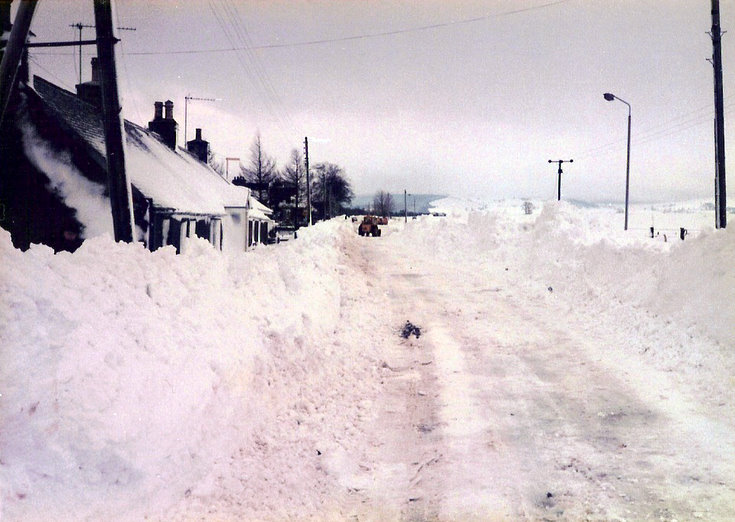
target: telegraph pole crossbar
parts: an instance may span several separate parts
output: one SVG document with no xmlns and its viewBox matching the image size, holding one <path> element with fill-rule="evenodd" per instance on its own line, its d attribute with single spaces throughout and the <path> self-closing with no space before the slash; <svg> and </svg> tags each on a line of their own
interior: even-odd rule
<svg viewBox="0 0 735 522">
<path fill-rule="evenodd" d="M 95 28 L 96 26 L 92 24 L 85 24 L 81 22 L 77 22 L 69 26 L 76 29 L 79 31 L 79 39 L 75 42 L 55 42 L 27 44 L 26 47 L 48 47 L 79 46 L 79 83 L 82 84 L 82 46 L 85 45 L 97 44 L 97 40 L 82 40 L 82 31 L 86 28 Z M 115 29 L 120 30 L 135 31 L 137 28 L 127 27 L 118 27 Z M 120 40 L 116 39 L 115 43 Z"/>
<path fill-rule="evenodd" d="M 562 167 L 562 163 L 570 162 L 569 163 L 573 162 L 573 159 L 567 160 L 553 160 L 549 159 L 548 163 L 558 163 L 558 174 L 557 193 L 558 195 L 557 200 L 560 201 L 561 197 L 561 176 L 563 172 Z"/>
</svg>

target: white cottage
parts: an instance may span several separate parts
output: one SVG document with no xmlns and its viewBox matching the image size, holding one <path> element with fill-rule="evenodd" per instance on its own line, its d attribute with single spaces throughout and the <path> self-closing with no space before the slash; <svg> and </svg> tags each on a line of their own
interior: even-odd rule
<svg viewBox="0 0 735 522">
<path fill-rule="evenodd" d="M 265 242 L 269 225 L 273 223 L 269 217 L 270 211 L 256 200 L 248 188 L 232 185 L 206 163 L 207 142 L 201 139 L 201 131 L 197 129 L 197 139 L 189 143 L 191 152 L 176 146 L 177 123 L 173 118 L 173 102 L 155 102 L 154 118 L 147 129 L 128 121 L 124 122 L 126 141 L 126 168 L 132 187 L 134 218 L 138 237 L 151 251 L 166 245 L 174 245 L 179 252 L 184 238 L 196 236 L 206 239 L 219 249 L 230 252 L 239 252 L 258 242 Z M 54 191 L 71 211 L 77 223 L 65 223 L 65 227 L 78 233 L 81 241 L 91 233 L 112 225 L 108 215 L 85 213 L 77 198 L 67 197 L 54 186 L 53 158 L 40 152 L 53 150 L 56 158 L 63 158 L 71 175 L 83 178 L 91 192 L 106 198 L 106 168 L 104 138 L 99 105 L 99 83 L 93 66 L 93 80 L 77 86 L 77 94 L 65 90 L 39 77 L 34 77 L 34 89 L 26 89 L 25 117 L 26 121 L 23 148 L 31 167 L 49 179 L 44 190 Z"/>
</svg>

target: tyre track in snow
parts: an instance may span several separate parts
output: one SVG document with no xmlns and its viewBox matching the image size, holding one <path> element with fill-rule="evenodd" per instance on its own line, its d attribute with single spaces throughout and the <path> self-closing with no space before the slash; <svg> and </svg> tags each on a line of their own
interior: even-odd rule
<svg viewBox="0 0 735 522">
<path fill-rule="evenodd" d="M 672 418 L 672 410 L 662 410 L 650 393 L 639 393 L 647 378 L 661 380 L 655 371 L 641 368 L 637 379 L 629 380 L 624 371 L 605 360 L 605 352 L 615 350 L 619 337 L 575 313 L 573 318 L 553 314 L 558 308 L 552 296 L 530 290 L 500 268 L 468 262 L 469 269 L 414 256 L 415 252 L 395 241 L 365 243 L 361 255 L 367 264 L 384 268 L 374 272 L 376 290 L 386 292 L 392 304 L 388 316 L 396 327 L 407 319 L 424 327 L 425 336 L 395 350 L 388 404 L 377 424 L 386 430 L 384 446 L 374 456 L 374 468 L 389 467 L 417 470 L 415 476 L 392 484 L 394 496 L 387 501 L 404 520 L 558 520 L 581 519 L 604 520 L 686 520 L 697 519 L 726 520 L 731 513 L 732 481 L 728 476 L 729 467 L 717 466 L 718 447 L 696 439 L 703 429 L 691 431 L 683 419 Z M 699 418 L 707 428 L 721 429 L 713 419 Z M 356 515 L 360 521 L 377 512 L 366 509 Z"/>
<path fill-rule="evenodd" d="M 433 520 L 437 518 L 438 494 L 434 485 L 440 480 L 436 469 L 443 458 L 436 404 L 436 378 L 433 373 L 433 356 L 425 350 L 421 341 L 413 336 L 403 340 L 398 333 L 406 319 L 410 303 L 402 300 L 392 289 L 393 277 L 387 274 L 375 240 L 371 238 L 346 246 L 347 263 L 364 275 L 367 285 L 373 289 L 369 297 L 363 296 L 366 320 L 377 313 L 383 324 L 375 326 L 373 342 L 382 342 L 379 351 L 383 357 L 381 365 L 381 396 L 374 399 L 374 423 L 366 433 L 362 458 L 364 475 L 355 481 L 361 485 L 356 488 L 352 503 L 346 509 L 350 520 Z M 405 277 L 410 280 L 414 275 L 408 272 Z"/>
</svg>

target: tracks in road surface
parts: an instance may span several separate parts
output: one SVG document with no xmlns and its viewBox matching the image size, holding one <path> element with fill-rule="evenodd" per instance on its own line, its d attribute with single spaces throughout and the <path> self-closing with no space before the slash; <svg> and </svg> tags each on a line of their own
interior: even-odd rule
<svg viewBox="0 0 735 522">
<path fill-rule="evenodd" d="M 728 433 L 716 420 L 694 412 L 700 429 L 692 431 L 684 419 L 675 417 L 676 408 L 662 408 L 649 389 L 644 391 L 646 381 L 661 383 L 659 373 L 630 361 L 623 364 L 610 357 L 620 339 L 615 333 L 579 314 L 563 314 L 551 296 L 523 294 L 499 268 L 472 262 L 466 268 L 415 256 L 412 250 L 387 241 L 362 245 L 352 261 L 370 269 L 375 293 L 384 292 L 390 307 L 384 314 L 397 335 L 387 338 L 383 396 L 370 439 L 376 441 L 369 465 L 375 486 L 364 491 L 355 519 L 451 520 L 688 519 L 699 518 L 725 520 L 733 508 L 732 466 L 717 456 L 734 446 L 732 435 L 709 443 L 696 437 L 708 429 Z M 422 337 L 402 341 L 396 333 L 406 319 L 422 327 Z"/>
</svg>

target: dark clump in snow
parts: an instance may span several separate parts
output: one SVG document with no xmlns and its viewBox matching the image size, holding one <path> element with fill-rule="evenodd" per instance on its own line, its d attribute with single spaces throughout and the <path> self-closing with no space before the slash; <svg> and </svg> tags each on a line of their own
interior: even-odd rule
<svg viewBox="0 0 735 522">
<path fill-rule="evenodd" d="M 421 334 L 421 330 L 418 326 L 413 324 L 407 320 L 401 331 L 401 335 L 404 339 L 408 339 L 412 334 L 418 339 Z"/>
</svg>

